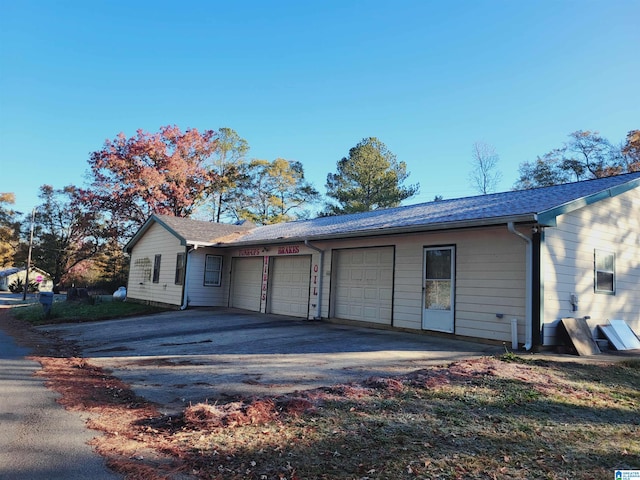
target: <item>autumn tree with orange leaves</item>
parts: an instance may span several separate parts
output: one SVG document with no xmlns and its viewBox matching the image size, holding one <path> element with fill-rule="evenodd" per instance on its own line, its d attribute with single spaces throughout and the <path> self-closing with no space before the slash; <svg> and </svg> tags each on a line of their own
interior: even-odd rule
<svg viewBox="0 0 640 480">
<path fill-rule="evenodd" d="M 89 161 L 91 184 L 85 192 L 87 201 L 114 217 L 131 223 L 136 229 L 153 213 L 172 215 L 182 217 L 189 216 L 202 202 L 205 191 L 216 175 L 206 168 L 206 163 L 216 150 L 218 141 L 216 132 L 212 130 L 200 132 L 196 129 L 188 129 L 184 132 L 175 126 L 164 126 L 156 134 L 138 130 L 136 135 L 128 138 L 122 132 L 114 140 L 107 140 L 102 149 L 91 153 Z"/>
</svg>

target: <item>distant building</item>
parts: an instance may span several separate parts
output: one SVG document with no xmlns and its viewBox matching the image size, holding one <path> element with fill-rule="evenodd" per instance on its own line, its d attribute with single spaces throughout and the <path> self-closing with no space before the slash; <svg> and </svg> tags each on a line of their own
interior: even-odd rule
<svg viewBox="0 0 640 480">
<path fill-rule="evenodd" d="M 0 270 L 0 291 L 10 291 L 10 285 L 19 280 L 20 282 L 24 283 L 26 275 L 26 268 L 12 267 Z M 31 267 L 29 275 L 29 282 L 35 282 L 39 284 L 39 291 L 52 291 L 53 287 L 53 282 L 50 275 L 46 272 L 36 267 Z"/>
</svg>

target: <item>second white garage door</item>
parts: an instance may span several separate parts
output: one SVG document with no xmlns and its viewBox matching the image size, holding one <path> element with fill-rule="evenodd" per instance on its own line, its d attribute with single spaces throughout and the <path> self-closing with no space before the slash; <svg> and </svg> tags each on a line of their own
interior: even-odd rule
<svg viewBox="0 0 640 480">
<path fill-rule="evenodd" d="M 309 306 L 310 276 L 311 256 L 292 256 L 290 257 L 273 257 L 269 273 L 270 282 L 269 289 L 269 296 L 267 307 L 269 313 L 307 318 Z"/>
<path fill-rule="evenodd" d="M 263 257 L 253 257 L 249 258 L 234 258 L 232 262 L 232 287 L 230 304 L 232 307 L 255 311 L 260 311 L 260 304 L 262 280 L 263 261 Z"/>
<path fill-rule="evenodd" d="M 394 251 L 393 247 L 379 247 L 375 248 L 338 250 L 334 252 L 333 267 L 336 272 L 335 279 L 336 284 L 333 290 L 335 301 L 334 316 L 338 318 L 371 322 L 385 324 L 391 324 L 392 312 L 393 272 Z"/>
</svg>

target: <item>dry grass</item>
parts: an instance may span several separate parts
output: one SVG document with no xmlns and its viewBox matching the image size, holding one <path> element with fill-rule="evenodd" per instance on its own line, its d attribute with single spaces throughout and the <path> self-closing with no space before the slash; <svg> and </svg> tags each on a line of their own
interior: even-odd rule
<svg viewBox="0 0 640 480">
<path fill-rule="evenodd" d="M 97 451 L 107 458 L 108 465 L 129 480 L 244 479 L 256 480 L 333 479 L 583 479 L 612 478 L 614 469 L 640 469 L 640 359 L 598 364 L 544 361 L 510 355 L 470 360 L 390 378 L 370 378 L 362 382 L 278 396 L 193 405 L 176 417 L 163 417 L 155 406 L 134 395 L 125 383 L 80 358 L 49 354 L 45 351 L 74 352 L 52 338 L 37 338 L 33 332 L 23 331 L 23 340 L 40 345 L 37 358 L 51 387 L 61 393 L 60 403 L 70 409 L 88 413 L 90 427 L 102 433 L 92 441 Z"/>
<path fill-rule="evenodd" d="M 130 479 L 360 479 L 440 478 L 445 479 L 589 479 L 610 477 L 615 468 L 640 469 L 640 361 L 630 361 L 604 365 L 526 361 L 488 357 L 420 371 L 394 378 L 371 378 L 359 384 L 342 385 L 285 396 L 190 406 L 179 418 L 159 416 L 157 410 L 132 394 L 118 380 L 78 359 L 39 358 L 52 387 L 62 393 L 62 403 L 69 408 L 91 412 L 90 427 L 105 433 L 94 440 L 95 448 L 108 458 L 109 465 Z"/>
</svg>

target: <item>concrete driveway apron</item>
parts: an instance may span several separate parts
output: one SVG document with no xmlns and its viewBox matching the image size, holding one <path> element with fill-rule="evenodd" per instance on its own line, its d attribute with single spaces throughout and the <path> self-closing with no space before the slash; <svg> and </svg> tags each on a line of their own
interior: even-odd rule
<svg viewBox="0 0 640 480">
<path fill-rule="evenodd" d="M 45 387 L 43 381 L 33 376 L 41 365 L 25 358 L 29 351 L 15 344 L 13 338 L 3 332 L 0 324 L 0 480 L 111 480 L 124 478 L 107 470 L 102 458 L 95 453 L 87 443 L 95 434 L 85 427 L 85 419 L 78 414 L 67 411 L 56 402 L 56 394 Z"/>
<path fill-rule="evenodd" d="M 257 314 L 228 309 L 192 309 L 130 319 L 91 323 L 42 327 L 76 343 L 91 363 L 112 370 L 114 375 L 131 385 L 136 393 L 158 404 L 164 413 L 174 413 L 191 404 L 206 400 L 215 401 L 241 396 L 248 397 L 287 393 L 374 377 L 405 373 L 432 365 L 443 365 L 459 359 L 501 353 L 502 347 L 395 331 L 374 329 L 303 320 L 280 316 Z"/>
</svg>

